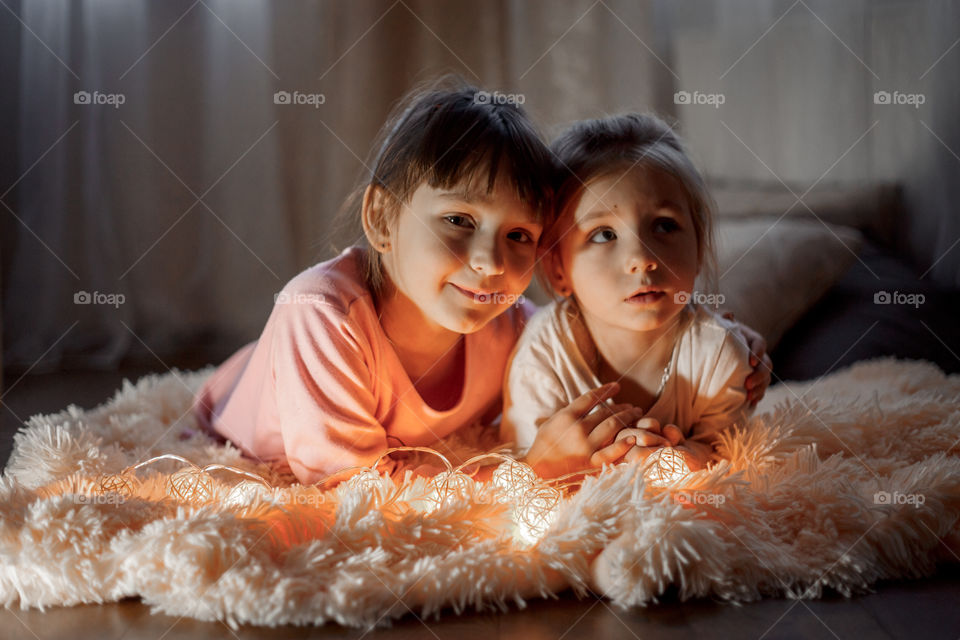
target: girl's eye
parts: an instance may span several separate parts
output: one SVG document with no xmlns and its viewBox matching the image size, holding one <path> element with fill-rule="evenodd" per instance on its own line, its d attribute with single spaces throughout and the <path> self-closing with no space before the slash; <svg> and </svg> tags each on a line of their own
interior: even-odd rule
<svg viewBox="0 0 960 640">
<path fill-rule="evenodd" d="M 508 233 L 507 237 L 512 240 L 520 243 L 527 244 L 534 242 L 533 236 L 528 232 L 524 230 L 515 230 Z"/>
<path fill-rule="evenodd" d="M 666 217 L 661 217 L 656 220 L 654 224 L 654 230 L 658 232 L 670 233 L 679 229 L 679 224 L 674 219 Z"/>
<path fill-rule="evenodd" d="M 606 243 L 616 239 L 616 234 L 611 228 L 602 228 L 591 233 L 588 239 L 591 242 L 599 244 Z"/>
<path fill-rule="evenodd" d="M 454 226 L 461 227 L 468 227 L 472 226 L 469 217 L 459 214 L 448 214 L 442 218 Z"/>
</svg>

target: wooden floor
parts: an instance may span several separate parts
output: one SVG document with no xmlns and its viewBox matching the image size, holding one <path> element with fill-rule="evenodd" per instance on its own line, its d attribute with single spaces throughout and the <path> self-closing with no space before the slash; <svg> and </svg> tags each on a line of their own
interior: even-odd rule
<svg viewBox="0 0 960 640">
<path fill-rule="evenodd" d="M 763 638 L 849 638 L 857 640 L 880 638 L 919 638 L 931 640 L 960 638 L 960 568 L 950 567 L 931 579 L 880 584 L 876 593 L 848 599 L 838 596 L 812 601 L 766 600 L 740 607 L 703 600 L 683 603 L 671 599 L 650 608 L 622 611 L 595 597 L 579 601 L 568 594 L 556 601 L 534 601 L 524 610 L 513 609 L 505 614 L 469 613 L 458 616 L 446 611 L 440 620 L 420 620 L 411 614 L 389 628 L 369 632 L 332 626 L 267 628 L 241 627 L 234 631 L 224 624 L 155 614 L 137 599 L 105 604 L 38 610 L 0 609 L 0 638 L 7 640 L 44 640 L 64 637 L 76 640 L 235 638 L 417 638 L 466 640 L 592 638 Z M 135 380 L 152 368 L 138 367 L 118 372 L 49 374 L 6 379 L 0 428 L 0 460 L 7 461 L 19 423 L 33 414 L 55 412 L 72 403 L 88 409 L 109 398 L 125 377 Z"/>
</svg>

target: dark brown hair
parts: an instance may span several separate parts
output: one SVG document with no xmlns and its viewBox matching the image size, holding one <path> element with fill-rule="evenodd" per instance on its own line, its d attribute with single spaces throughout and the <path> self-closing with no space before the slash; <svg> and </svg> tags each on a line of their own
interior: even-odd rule
<svg viewBox="0 0 960 640">
<path fill-rule="evenodd" d="M 368 165 L 370 169 L 354 195 L 351 209 L 355 219 L 359 196 L 369 185 L 381 188 L 389 204 L 386 214 L 394 216 L 420 185 L 426 182 L 430 187 L 449 189 L 460 185 L 492 192 L 498 179 L 506 180 L 521 201 L 533 211 L 538 221 L 548 227 L 554 211 L 552 193 L 552 164 L 549 149 L 522 108 L 513 102 L 491 100 L 491 94 L 470 85 L 457 76 L 447 76 L 411 92 L 399 103 L 382 129 L 375 144 L 376 154 Z M 371 246 L 367 252 L 366 278 L 376 292 L 382 284 L 382 266 L 380 253 Z"/>
</svg>

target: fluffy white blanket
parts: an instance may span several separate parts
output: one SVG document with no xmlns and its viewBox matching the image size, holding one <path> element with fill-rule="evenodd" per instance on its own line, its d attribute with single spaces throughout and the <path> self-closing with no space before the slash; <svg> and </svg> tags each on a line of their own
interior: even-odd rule
<svg viewBox="0 0 960 640">
<path fill-rule="evenodd" d="M 14 452 L 0 482 L 0 596 L 5 606 L 37 607 L 111 601 L 134 595 L 166 614 L 237 623 L 377 625 L 413 611 L 420 615 L 523 603 L 523 597 L 549 596 L 547 575 L 559 573 L 581 593 L 588 581 L 588 559 L 599 551 L 606 595 L 621 606 L 648 605 L 670 588 L 683 599 L 704 596 L 744 602 L 771 594 L 812 599 L 830 588 L 846 595 L 867 591 L 878 579 L 927 576 L 941 563 L 960 561 L 960 376 L 947 377 L 931 364 L 887 359 L 859 364 L 815 382 L 773 386 L 748 428 L 728 434 L 720 451 L 724 460 L 667 488 L 649 487 L 629 464 L 607 469 L 562 499 L 551 527 L 532 545 L 515 538 L 514 507 L 495 486 L 470 483 L 433 510 L 423 505 L 431 480 L 405 473 L 342 483 L 326 491 L 296 484 L 199 434 L 183 439 L 183 430 L 194 426 L 188 411 L 191 395 L 210 371 L 149 376 L 123 387 L 110 402 L 88 412 L 72 406 L 58 414 L 33 417 L 16 436 Z M 267 477 L 271 490 L 225 470 L 184 476 L 179 462 L 155 463 L 138 471 L 136 482 L 103 477 L 159 454 L 175 453 L 201 466 L 219 462 Z M 446 443 L 447 453 L 461 460 L 487 443 L 460 439 Z M 185 487 L 200 495 L 193 502 L 175 499 Z"/>
</svg>

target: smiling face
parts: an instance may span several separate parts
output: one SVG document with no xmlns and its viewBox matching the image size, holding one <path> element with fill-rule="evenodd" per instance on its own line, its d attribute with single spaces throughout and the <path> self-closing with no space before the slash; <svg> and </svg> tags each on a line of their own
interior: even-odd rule
<svg viewBox="0 0 960 640">
<path fill-rule="evenodd" d="M 530 282 L 534 266 L 537 243 L 542 230 L 535 213 L 500 179 L 489 192 L 467 185 L 451 190 L 434 188 L 425 183 L 417 188 L 389 225 L 389 251 L 383 252 L 383 266 L 396 295 L 403 296 L 422 313 L 424 320 L 461 334 L 475 332 L 516 302 Z"/>
<path fill-rule="evenodd" d="M 639 166 L 630 169 L 600 176 L 589 182 L 577 201 L 558 224 L 565 234 L 554 252 L 549 274 L 555 288 L 563 293 L 573 293 L 590 326 L 602 330 L 606 328 L 633 331 L 649 331 L 661 328 L 681 311 L 687 302 L 681 294 L 692 292 L 699 266 L 697 234 L 684 190 L 676 179 L 661 170 Z"/>
</svg>

